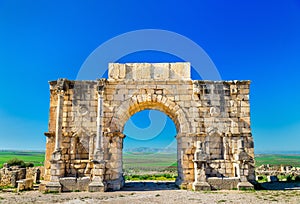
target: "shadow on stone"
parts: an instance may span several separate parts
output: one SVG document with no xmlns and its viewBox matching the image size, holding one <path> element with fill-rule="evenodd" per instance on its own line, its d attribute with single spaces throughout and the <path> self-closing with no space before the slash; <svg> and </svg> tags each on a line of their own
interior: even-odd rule
<svg viewBox="0 0 300 204">
<path fill-rule="evenodd" d="M 261 189 L 268 190 L 300 190 L 300 182 L 289 182 L 283 181 L 280 181 L 276 182 L 267 182 L 258 184 L 263 188 Z"/>
<path fill-rule="evenodd" d="M 156 181 L 128 181 L 130 182 L 125 182 L 125 184 L 121 191 L 147 191 L 164 190 L 175 190 L 179 189 L 175 183 L 175 182 Z"/>
</svg>

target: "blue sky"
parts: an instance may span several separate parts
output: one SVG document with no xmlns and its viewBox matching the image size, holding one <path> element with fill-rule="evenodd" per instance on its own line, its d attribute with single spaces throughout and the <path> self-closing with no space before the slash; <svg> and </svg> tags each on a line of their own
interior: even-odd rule
<svg viewBox="0 0 300 204">
<path fill-rule="evenodd" d="M 43 132 L 47 131 L 49 101 L 49 89 L 47 81 L 62 78 L 75 79 L 81 66 L 90 53 L 107 40 L 123 33 L 139 29 L 160 29 L 172 31 L 187 37 L 195 42 L 204 49 L 213 61 L 224 80 L 239 79 L 248 79 L 252 80 L 251 91 L 251 107 L 252 127 L 256 151 L 275 151 L 300 150 L 300 107 L 299 84 L 300 62 L 300 1 L 295 0 L 281 1 L 195 1 L 80 1 L 25 1 L 4 0 L 0 2 L 0 84 L 1 88 L 0 103 L 0 149 L 45 149 L 45 139 Z M 120 62 L 135 61 L 173 61 L 177 58 L 161 53 L 145 53 L 132 54 L 119 60 Z"/>
</svg>

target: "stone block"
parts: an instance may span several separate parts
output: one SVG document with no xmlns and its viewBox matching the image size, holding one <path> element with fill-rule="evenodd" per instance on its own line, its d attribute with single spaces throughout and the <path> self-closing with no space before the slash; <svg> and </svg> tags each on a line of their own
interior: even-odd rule
<svg viewBox="0 0 300 204">
<path fill-rule="evenodd" d="M 157 63 L 152 65 L 153 69 L 153 78 L 156 80 L 167 79 L 169 76 L 169 64 L 167 63 Z"/>
<path fill-rule="evenodd" d="M 207 191 L 211 190 L 211 186 L 206 182 L 194 182 L 193 185 L 192 189 L 195 191 Z"/>
<path fill-rule="evenodd" d="M 82 178 L 78 178 L 77 181 L 77 190 L 80 191 L 87 191 L 89 190 L 89 186 L 90 182 L 91 182 L 89 177 L 80 177 Z"/>
<path fill-rule="evenodd" d="M 29 178 L 31 179 L 24 179 L 17 181 L 18 186 L 17 187 L 17 192 L 25 190 L 29 190 L 33 189 L 33 179 Z"/>
<path fill-rule="evenodd" d="M 170 78 L 172 79 L 185 80 L 190 79 L 191 74 L 190 73 L 190 63 L 171 63 L 170 66 Z"/>
<path fill-rule="evenodd" d="M 46 191 L 49 192 L 61 192 L 61 184 L 58 182 L 48 182 L 46 185 Z"/>
<path fill-rule="evenodd" d="M 253 190 L 254 188 L 254 187 L 250 182 L 244 181 L 246 182 L 242 182 L 238 183 L 237 187 L 239 191 L 240 190 Z"/>
<path fill-rule="evenodd" d="M 62 187 L 62 191 L 65 192 L 69 192 L 77 190 L 77 178 L 75 177 L 63 177 L 65 178 L 61 178 L 59 179 L 59 183 L 60 183 Z"/>
<path fill-rule="evenodd" d="M 223 178 L 211 177 L 207 179 L 207 181 L 210 185 L 212 190 L 221 190 L 219 189 L 227 190 L 231 190 L 237 187 L 238 183 L 240 182 L 239 178 Z"/>
</svg>

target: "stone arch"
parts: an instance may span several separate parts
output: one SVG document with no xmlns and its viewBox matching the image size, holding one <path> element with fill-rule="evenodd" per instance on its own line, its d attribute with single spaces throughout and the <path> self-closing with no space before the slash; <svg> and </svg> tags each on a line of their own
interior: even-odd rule
<svg viewBox="0 0 300 204">
<path fill-rule="evenodd" d="M 178 104 L 171 100 L 165 95 L 164 96 L 155 94 L 136 94 L 131 97 L 123 102 L 118 108 L 118 109 L 114 114 L 111 123 L 110 128 L 111 126 L 110 132 L 123 132 L 124 127 L 126 122 L 131 116 L 140 111 L 148 109 L 158 110 L 164 113 L 170 117 L 175 124 L 176 128 L 178 134 L 190 133 L 191 128 L 188 120 L 187 115 L 184 111 Z"/>
<path fill-rule="evenodd" d="M 141 63 L 130 63 L 125 64 L 111 63 L 109 67 L 109 78 L 95 81 L 72 81 L 65 79 L 50 82 L 50 97 L 49 130 L 45 134 L 47 138 L 45 163 L 47 186 L 49 191 L 60 191 L 62 187 L 60 182 L 66 183 L 70 178 L 65 179 L 64 177 L 74 173 L 74 169 L 70 164 L 74 164 L 82 176 L 91 177 L 84 188 L 94 192 L 109 189 L 117 190 L 121 188 L 124 182 L 122 163 L 122 155 L 125 123 L 133 114 L 146 109 L 153 109 L 163 112 L 171 118 L 177 128 L 177 149 L 178 175 L 176 184 L 188 189 L 205 190 L 213 188 L 232 189 L 233 186 L 251 188 L 251 184 L 245 181 L 255 181 L 253 140 L 250 127 L 250 110 L 249 95 L 250 81 L 195 81 L 190 78 L 190 63 Z M 80 142 L 86 151 L 78 151 L 84 155 L 76 158 L 77 151 L 82 147 L 76 145 Z M 230 179 L 216 187 L 212 186 L 223 181 L 223 176 Z M 202 146 L 197 146 L 197 142 L 203 142 Z M 75 183 L 81 179 L 73 178 Z M 73 140 L 78 134 L 77 141 Z M 236 175 L 238 178 L 229 178 Z"/>
</svg>

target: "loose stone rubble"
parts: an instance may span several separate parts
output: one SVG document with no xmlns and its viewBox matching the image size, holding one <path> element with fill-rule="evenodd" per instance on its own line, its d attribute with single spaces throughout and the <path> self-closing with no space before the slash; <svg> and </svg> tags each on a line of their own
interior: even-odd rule
<svg viewBox="0 0 300 204">
<path fill-rule="evenodd" d="M 286 166 L 282 165 L 278 166 L 278 165 L 273 166 L 268 164 L 264 165 L 262 165 L 258 167 L 257 167 L 255 171 L 257 176 L 255 177 L 263 176 L 267 176 L 270 183 L 271 182 L 275 180 L 278 180 L 277 176 L 290 176 L 288 175 L 295 177 L 300 176 L 300 167 Z M 259 180 L 258 178 L 255 180 Z M 274 178 L 269 178 L 272 177 Z"/>
<path fill-rule="evenodd" d="M 104 78 L 92 81 L 75 81 L 64 79 L 49 82 L 50 86 L 50 100 L 49 131 L 45 134 L 47 138 L 45 164 L 45 174 L 46 186 L 49 191 L 63 191 L 86 190 L 93 192 L 111 190 L 119 190 L 124 184 L 122 164 L 123 130 L 126 122 L 134 113 L 147 109 L 153 109 L 161 111 L 168 115 L 175 123 L 177 131 L 178 178 L 175 183 L 183 188 L 199 190 L 243 188 L 254 188 L 250 182 L 255 181 L 253 142 L 250 126 L 250 116 L 249 93 L 250 81 L 219 81 L 191 80 L 190 63 L 129 63 L 125 64 L 111 63 L 109 66 L 108 79 Z"/>
</svg>

